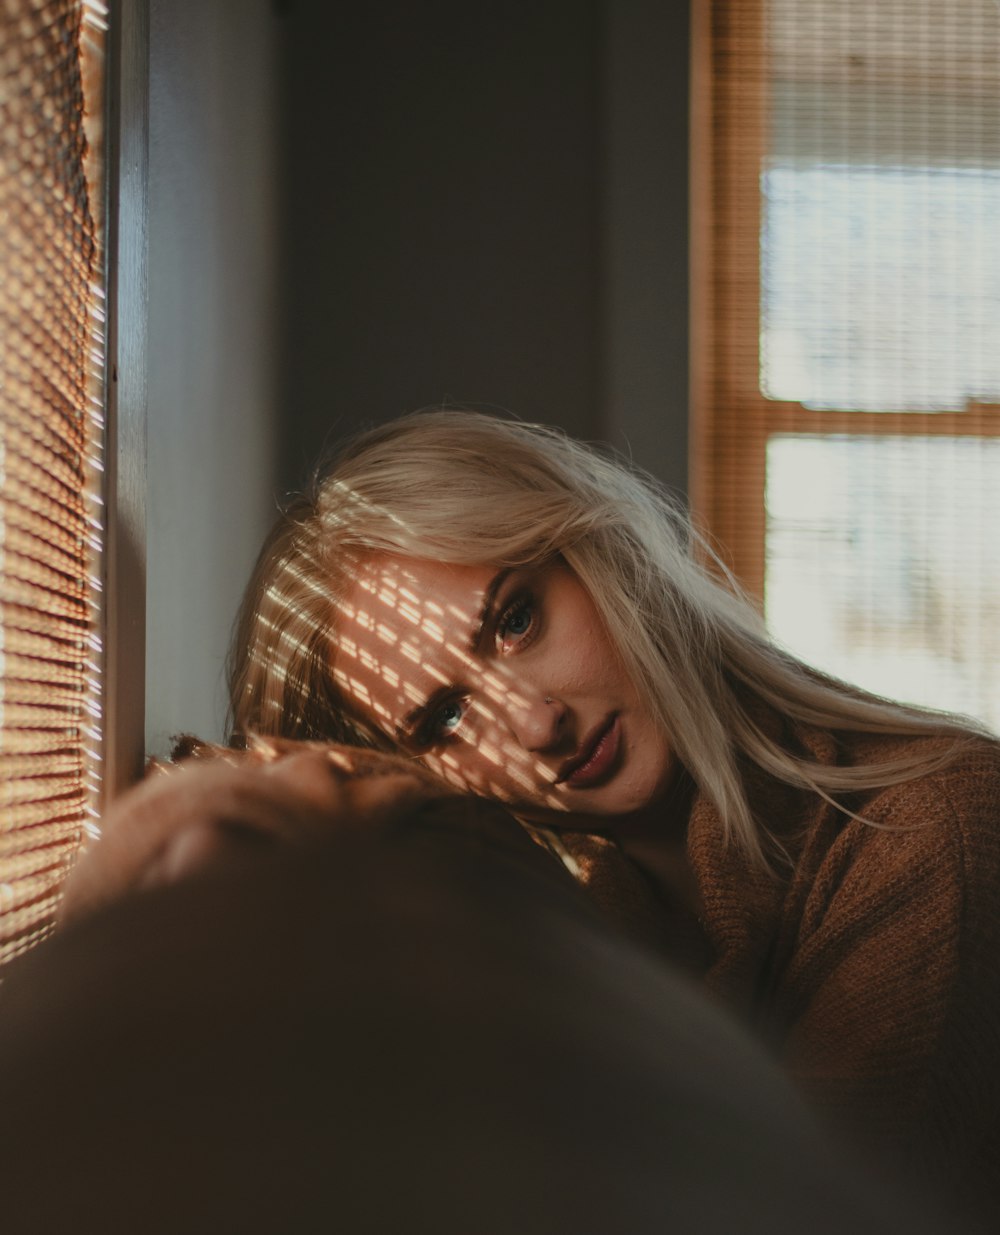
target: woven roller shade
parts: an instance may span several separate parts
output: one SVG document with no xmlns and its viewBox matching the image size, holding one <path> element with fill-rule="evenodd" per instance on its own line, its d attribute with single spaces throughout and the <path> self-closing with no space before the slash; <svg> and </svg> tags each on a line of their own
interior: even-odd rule
<svg viewBox="0 0 1000 1235">
<path fill-rule="evenodd" d="M 102 528 L 99 478 L 103 445 L 103 285 L 99 156 L 103 123 L 100 85 L 105 11 L 102 4 L 65 1 L 3 0 L 0 9 L 0 499 L 0 963 L 22 951 L 50 931 L 62 881 L 88 828 L 93 827 L 100 748 L 100 563 Z"/>
<path fill-rule="evenodd" d="M 1000 728 L 1000 231 L 1000 6 L 996 0 L 706 0 L 698 6 L 698 222 L 695 501 L 698 513 L 747 587 L 761 599 L 772 634 L 806 660 L 884 695 L 970 713 Z"/>
</svg>

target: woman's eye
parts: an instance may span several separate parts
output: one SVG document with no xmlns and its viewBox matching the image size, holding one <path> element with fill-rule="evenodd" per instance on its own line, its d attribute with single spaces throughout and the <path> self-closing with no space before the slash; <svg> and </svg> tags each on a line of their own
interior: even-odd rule
<svg viewBox="0 0 1000 1235">
<path fill-rule="evenodd" d="M 497 631 L 498 642 L 503 646 L 521 642 L 532 632 L 535 622 L 535 611 L 533 603 L 528 600 L 519 600 L 509 607 L 502 616 Z"/>
<path fill-rule="evenodd" d="M 440 705 L 432 715 L 429 727 L 431 735 L 435 738 L 448 737 L 458 729 L 464 717 L 467 705 L 466 701 L 462 699 L 451 699 Z"/>
</svg>

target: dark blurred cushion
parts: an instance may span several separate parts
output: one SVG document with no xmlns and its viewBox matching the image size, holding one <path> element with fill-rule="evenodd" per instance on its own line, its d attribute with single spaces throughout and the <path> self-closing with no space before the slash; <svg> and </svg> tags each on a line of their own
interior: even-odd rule
<svg viewBox="0 0 1000 1235">
<path fill-rule="evenodd" d="M 679 1233 L 871 1232 L 922 1228 L 836 1161 L 780 1077 L 741 1034 L 651 956 L 606 929 L 565 874 L 499 811 L 484 829 L 459 805 L 419 826 L 379 836 L 339 836 L 310 854 L 256 850 L 178 886 L 136 896 L 66 930 L 11 966 L 0 996 L 0 1157 L 5 1235 L 25 1232 L 410 1232 L 480 1235 Z"/>
</svg>

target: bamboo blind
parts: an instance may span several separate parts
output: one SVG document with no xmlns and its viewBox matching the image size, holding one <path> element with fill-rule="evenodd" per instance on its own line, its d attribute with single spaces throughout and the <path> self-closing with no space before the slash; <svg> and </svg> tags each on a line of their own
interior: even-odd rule
<svg viewBox="0 0 1000 1235">
<path fill-rule="evenodd" d="M 1000 331 L 1000 3 L 988 0 L 695 0 L 694 335 L 693 502 L 697 515 L 750 591 L 760 597 L 773 633 L 802 657 L 881 693 L 971 713 L 1000 728 Z"/>
<path fill-rule="evenodd" d="M 100 599 L 103 318 L 101 73 L 106 10 L 95 0 L 0 0 L 0 485 L 0 963 L 24 950 L 50 931 L 62 881 L 93 821 L 100 742 Z"/>
</svg>

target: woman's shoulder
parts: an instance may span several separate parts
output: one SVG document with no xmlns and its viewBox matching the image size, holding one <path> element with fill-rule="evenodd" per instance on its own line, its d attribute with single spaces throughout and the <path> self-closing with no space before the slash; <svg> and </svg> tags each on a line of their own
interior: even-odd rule
<svg viewBox="0 0 1000 1235">
<path fill-rule="evenodd" d="M 1000 743 L 985 737 L 875 737 L 838 738 L 842 766 L 885 766 L 887 778 L 873 788 L 833 796 L 854 814 L 819 807 L 784 904 L 780 943 L 786 950 L 775 978 L 774 1020 L 784 1031 L 783 1049 L 787 1063 L 814 1101 L 867 1140 L 880 1138 L 931 1172 L 942 1169 L 995 1183 L 1000 1080 Z M 893 784 L 892 767 L 908 760 L 926 768 Z"/>
<path fill-rule="evenodd" d="M 967 730 L 960 729 L 914 733 L 875 733 L 851 732 L 844 735 L 840 744 L 848 762 L 857 764 L 885 762 L 901 757 L 924 757 L 930 760 L 939 755 L 951 754 L 958 763 L 966 758 L 992 760 L 1000 759 L 1000 737 L 971 727 Z"/>
<path fill-rule="evenodd" d="M 850 735 L 844 745 L 847 761 L 855 766 L 886 766 L 886 782 L 868 792 L 865 817 L 889 815 L 910 811 L 941 819 L 981 819 L 1000 830 L 1000 739 L 971 732 L 967 734 L 893 735 Z M 911 772 L 901 776 L 896 770 L 910 766 Z"/>
<path fill-rule="evenodd" d="M 834 793 L 841 809 L 827 802 L 805 837 L 782 910 L 796 941 L 792 966 L 798 986 L 811 989 L 837 975 L 837 991 L 855 994 L 871 979 L 896 992 L 893 1007 L 927 1005 L 920 1014 L 950 1016 L 956 999 L 972 1001 L 963 1025 L 980 1018 L 985 992 L 972 993 L 984 976 L 990 975 L 989 1015 L 1000 1017 L 1000 989 L 995 982 L 1000 958 L 1000 742 L 976 735 L 956 743 L 949 737 L 859 739 L 852 752 L 861 764 L 890 766 L 912 756 L 926 762 L 927 770 L 905 779 L 850 794 Z"/>
<path fill-rule="evenodd" d="M 905 898 L 905 888 L 929 910 L 929 902 L 938 897 L 952 902 L 953 910 L 966 918 L 985 914 L 1000 924 L 1000 741 L 972 733 L 967 737 L 940 736 L 857 738 L 848 750 L 854 764 L 897 766 L 912 759 L 925 763 L 926 769 L 894 783 L 886 783 L 850 798 L 851 811 L 828 854 L 848 887 L 854 883 L 861 890 L 877 887 Z"/>
</svg>

